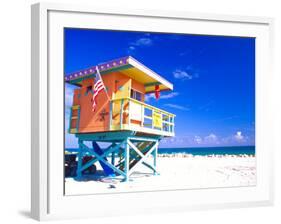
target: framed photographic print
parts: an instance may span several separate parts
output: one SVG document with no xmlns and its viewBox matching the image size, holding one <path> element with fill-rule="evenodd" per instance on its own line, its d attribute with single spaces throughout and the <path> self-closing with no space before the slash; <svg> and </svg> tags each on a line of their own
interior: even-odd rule
<svg viewBox="0 0 281 224">
<path fill-rule="evenodd" d="M 271 66 L 272 34 L 272 19 L 240 16 L 229 16 L 180 12 L 96 9 L 89 7 L 40 3 L 32 6 L 32 197 L 32 217 L 40 220 L 60 218 L 93 217 L 123 214 L 149 213 L 223 207 L 269 205 L 273 201 L 272 182 L 272 158 L 273 148 L 270 131 L 273 125 L 269 118 L 272 105 L 272 87 L 273 75 Z"/>
</svg>

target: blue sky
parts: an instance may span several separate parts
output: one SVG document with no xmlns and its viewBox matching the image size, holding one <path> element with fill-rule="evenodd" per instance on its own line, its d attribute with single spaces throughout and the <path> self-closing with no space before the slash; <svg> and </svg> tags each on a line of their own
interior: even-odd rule
<svg viewBox="0 0 281 224">
<path fill-rule="evenodd" d="M 255 38 L 250 38 L 177 34 L 137 32 L 70 29 L 65 29 L 65 73 L 69 73 L 120 57 L 130 55 L 174 84 L 174 90 L 170 92 L 162 92 L 159 100 L 155 100 L 153 96 L 148 96 L 146 102 L 169 112 L 176 114 L 176 137 L 161 140 L 160 146 L 175 147 L 197 147 L 255 145 Z M 66 113 L 65 120 L 67 129 L 69 121 L 69 108 L 72 102 L 71 98 L 73 87 L 66 84 Z M 73 135 L 66 134 L 66 147 L 77 147 L 77 142 Z"/>
</svg>

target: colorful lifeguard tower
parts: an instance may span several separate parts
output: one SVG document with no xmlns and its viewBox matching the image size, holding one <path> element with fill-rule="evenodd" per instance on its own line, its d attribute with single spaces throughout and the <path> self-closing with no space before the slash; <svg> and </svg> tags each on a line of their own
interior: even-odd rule
<svg viewBox="0 0 281 224">
<path fill-rule="evenodd" d="M 109 176 L 119 175 L 123 176 L 125 181 L 129 181 L 129 176 L 141 165 L 144 165 L 152 170 L 154 174 L 158 174 L 156 164 L 159 141 L 164 137 L 171 137 L 175 135 L 174 131 L 175 127 L 174 121 L 175 115 L 145 103 L 145 94 L 154 93 L 157 88 L 157 91 L 173 90 L 173 85 L 162 77 L 145 66 L 130 56 L 127 56 L 92 67 L 66 75 L 64 81 L 78 87 L 74 90 L 73 101 L 73 105 L 71 109 L 70 123 L 69 133 L 74 134 L 78 139 L 79 148 L 78 157 L 77 177 L 82 177 L 82 171 L 99 162 L 103 169 L 105 174 Z M 106 91 L 102 91 L 97 98 L 98 102 L 95 111 L 92 110 L 92 105 L 91 101 L 93 94 L 93 86 L 98 71 L 101 76 Z M 97 142 L 107 142 L 111 145 L 103 150 L 99 146 Z M 83 156 L 92 156 L 91 161 L 83 162 Z M 153 162 L 148 163 L 148 159 L 152 154 Z M 91 141 L 91 147 L 86 143 Z"/>
</svg>

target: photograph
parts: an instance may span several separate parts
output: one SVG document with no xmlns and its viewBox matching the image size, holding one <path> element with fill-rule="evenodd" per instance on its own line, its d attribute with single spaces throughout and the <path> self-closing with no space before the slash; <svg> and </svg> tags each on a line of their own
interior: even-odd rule
<svg viewBox="0 0 281 224">
<path fill-rule="evenodd" d="M 256 38 L 250 37 L 209 35 L 188 33 L 167 33 L 139 31 L 71 28 L 64 27 L 64 75 L 64 131 L 64 148 L 60 149 L 64 155 L 64 195 L 104 194 L 154 191 L 241 187 L 256 187 L 257 176 L 256 169 L 255 126 L 255 78 Z"/>
</svg>

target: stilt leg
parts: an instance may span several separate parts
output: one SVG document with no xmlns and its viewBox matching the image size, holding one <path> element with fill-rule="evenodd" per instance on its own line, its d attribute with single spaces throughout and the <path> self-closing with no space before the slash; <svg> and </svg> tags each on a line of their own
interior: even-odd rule
<svg viewBox="0 0 281 224">
<path fill-rule="evenodd" d="M 111 164 L 114 165 L 115 163 L 115 152 L 112 152 L 111 159 Z"/>
<path fill-rule="evenodd" d="M 114 165 L 115 165 L 115 151 L 111 153 L 111 164 Z M 114 144 L 113 147 L 115 146 Z"/>
<path fill-rule="evenodd" d="M 126 182 L 129 181 L 129 164 L 130 158 L 128 157 L 130 157 L 128 141 L 127 139 L 124 152 L 125 163 L 124 161 L 125 165 L 124 163 L 124 170 L 126 177 L 125 175 L 125 180 Z"/>
<path fill-rule="evenodd" d="M 158 149 L 158 141 L 156 144 L 155 150 L 153 152 L 153 157 L 154 159 L 153 164 L 156 169 L 157 165 L 157 161 Z M 155 175 L 159 174 L 155 171 L 157 170 L 154 170 L 153 174 L 154 172 L 154 176 Z"/>
<path fill-rule="evenodd" d="M 79 146 L 78 158 L 77 171 L 77 177 L 78 179 L 82 177 L 82 170 L 81 172 L 83 157 L 83 146 L 82 148 L 83 141 L 79 140 L 78 142 Z"/>
</svg>

